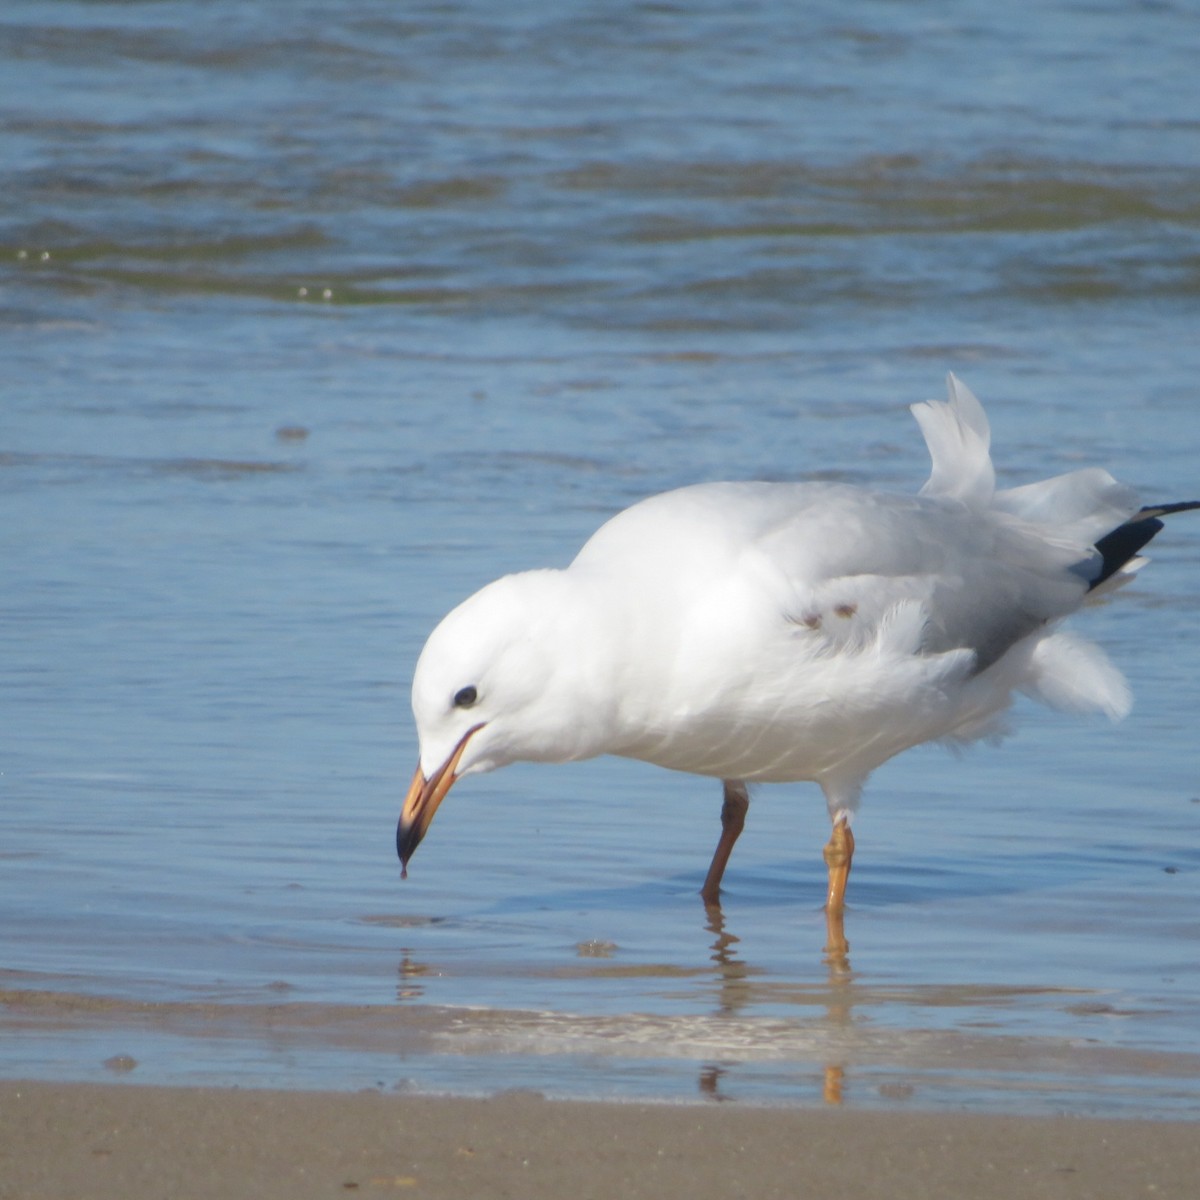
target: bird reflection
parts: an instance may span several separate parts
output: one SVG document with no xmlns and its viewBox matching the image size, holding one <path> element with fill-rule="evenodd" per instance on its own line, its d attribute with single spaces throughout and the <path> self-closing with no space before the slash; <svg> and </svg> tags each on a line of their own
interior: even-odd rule
<svg viewBox="0 0 1200 1200">
<path fill-rule="evenodd" d="M 750 1001 L 750 987 L 748 978 L 751 973 L 749 966 L 740 959 L 735 948 L 741 939 L 726 930 L 724 915 L 719 905 L 710 904 L 706 906 L 706 930 L 714 936 L 710 960 L 716 965 L 719 990 L 718 1013 L 723 1016 L 735 1015 Z"/>
<path fill-rule="evenodd" d="M 408 949 L 404 949 L 397 969 L 399 977 L 397 988 L 397 1000 L 402 1002 L 418 1000 L 423 997 L 425 989 L 418 981 L 421 976 L 427 975 L 430 971 L 430 967 L 413 959 Z"/>
<path fill-rule="evenodd" d="M 766 1001 L 798 1003 L 817 1011 L 803 1023 L 828 1042 L 832 1051 L 821 1069 L 820 1092 L 824 1104 L 838 1107 L 843 1101 L 847 1067 L 833 1048 L 843 1044 L 842 1032 L 852 1027 L 855 1000 L 861 998 L 849 960 L 848 944 L 831 939 L 823 958 L 827 974 L 824 983 L 802 983 L 787 987 L 770 980 L 767 968 L 747 962 L 740 952 L 741 940 L 730 929 L 720 905 L 706 905 L 703 929 L 710 940 L 711 979 L 715 990 L 713 1016 L 719 1018 L 744 1017 Z M 397 1001 L 410 1004 L 427 1002 L 425 978 L 441 973 L 434 966 L 415 957 L 411 948 L 403 948 L 397 968 Z M 713 1102 L 732 1101 L 742 1062 L 732 1056 L 728 1061 L 702 1062 L 697 1081 L 698 1092 Z M 596 939 L 576 944 L 576 953 L 583 959 L 608 959 L 620 948 L 611 941 Z"/>
<path fill-rule="evenodd" d="M 733 1098 L 722 1093 L 720 1089 L 721 1078 L 726 1074 L 726 1068 L 713 1064 L 709 1064 L 702 1067 L 699 1078 L 698 1084 L 701 1094 L 717 1102 L 729 1101 Z"/>
<path fill-rule="evenodd" d="M 749 1007 L 755 999 L 753 978 L 766 972 L 747 963 L 738 954 L 739 938 L 727 928 L 726 918 L 719 904 L 705 904 L 705 929 L 712 937 L 710 960 L 714 963 L 718 993 L 715 1014 L 724 1017 L 736 1016 Z M 827 916 L 829 938 L 822 958 L 827 970 L 827 987 L 823 999 L 826 1027 L 831 1032 L 849 1028 L 853 1017 L 853 975 L 849 960 L 849 949 L 838 913 L 836 920 Z M 699 1093 L 714 1102 L 734 1099 L 723 1090 L 723 1082 L 730 1069 L 719 1063 L 705 1063 L 698 1078 Z M 836 1107 L 842 1103 L 845 1078 L 845 1064 L 835 1060 L 823 1065 L 822 1098 L 825 1104 Z"/>
</svg>

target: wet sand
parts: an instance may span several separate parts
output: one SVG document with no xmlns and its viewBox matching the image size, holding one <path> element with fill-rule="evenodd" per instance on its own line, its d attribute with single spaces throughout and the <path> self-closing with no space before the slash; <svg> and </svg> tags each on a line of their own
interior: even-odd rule
<svg viewBox="0 0 1200 1200">
<path fill-rule="evenodd" d="M 358 1094 L 284 1092 L 112 1085 L 0 1082 L 0 1197 L 137 1199 L 162 1196 L 288 1198 L 404 1195 L 426 1197 L 628 1198 L 835 1195 L 871 1198 L 962 1197 L 1191 1197 L 1200 1173 L 1200 1129 L 1195 1124 L 938 1114 L 557 1102 L 518 1092 L 483 1100 Z"/>
</svg>

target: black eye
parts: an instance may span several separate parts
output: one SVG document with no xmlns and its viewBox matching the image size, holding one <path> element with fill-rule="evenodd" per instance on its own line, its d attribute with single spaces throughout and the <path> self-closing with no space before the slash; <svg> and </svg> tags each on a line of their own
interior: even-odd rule
<svg viewBox="0 0 1200 1200">
<path fill-rule="evenodd" d="M 455 695 L 453 699 L 453 705 L 458 708 L 468 708 L 476 703 L 478 696 L 476 687 L 472 686 L 466 686 L 459 690 Z"/>
</svg>

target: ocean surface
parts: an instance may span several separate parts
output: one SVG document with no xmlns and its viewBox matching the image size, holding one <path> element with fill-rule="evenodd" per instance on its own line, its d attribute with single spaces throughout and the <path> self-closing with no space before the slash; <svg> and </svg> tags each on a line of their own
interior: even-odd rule
<svg viewBox="0 0 1200 1200">
<path fill-rule="evenodd" d="M 1134 586 L 1075 620 L 1129 675 L 1137 706 L 1118 727 L 1018 705 L 1014 736 L 958 757 L 922 747 L 876 773 L 858 821 L 844 969 L 822 961 L 825 805 L 811 784 L 760 788 L 728 873 L 724 911 L 710 915 L 695 896 L 718 832 L 719 786 L 619 760 L 511 769 L 458 784 L 401 883 L 393 827 L 417 756 L 407 697 L 415 655 L 441 614 L 503 572 L 565 562 L 604 518 L 645 494 L 719 478 L 832 479 L 914 491 L 928 464 L 907 404 L 940 395 L 952 369 L 988 404 L 1001 480 L 1009 485 L 1097 462 L 1157 501 L 1200 496 L 1200 19 L 1191 3 L 656 3 L 7 0 L 0 31 L 0 1076 L 489 1093 L 517 1086 L 552 1095 L 1200 1117 L 1200 518 L 1177 517 Z"/>
</svg>

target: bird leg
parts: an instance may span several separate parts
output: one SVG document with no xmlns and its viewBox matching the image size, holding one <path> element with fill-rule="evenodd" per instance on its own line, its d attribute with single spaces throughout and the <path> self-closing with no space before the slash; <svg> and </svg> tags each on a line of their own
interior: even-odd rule
<svg viewBox="0 0 1200 1200">
<path fill-rule="evenodd" d="M 706 906 L 717 907 L 720 903 L 720 886 L 724 871 L 734 846 L 743 829 L 749 802 L 748 791 L 743 783 L 727 780 L 723 782 L 724 789 L 721 816 L 722 832 L 700 894 Z"/>
<path fill-rule="evenodd" d="M 826 910 L 828 943 L 825 948 L 827 953 L 836 956 L 844 956 L 849 948 L 844 932 L 843 921 L 845 892 L 854 850 L 854 838 L 847 822 L 843 817 L 834 824 L 830 839 L 822 853 L 829 872 L 829 883 Z"/>
</svg>

